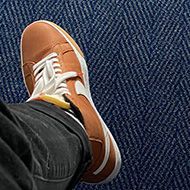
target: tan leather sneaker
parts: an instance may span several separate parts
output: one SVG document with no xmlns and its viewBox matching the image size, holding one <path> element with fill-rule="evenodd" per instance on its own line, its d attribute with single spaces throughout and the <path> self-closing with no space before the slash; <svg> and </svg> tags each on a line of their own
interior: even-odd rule
<svg viewBox="0 0 190 190">
<path fill-rule="evenodd" d="M 24 30 L 21 41 L 21 48 L 22 70 L 26 86 L 30 95 L 29 101 L 31 100 L 38 99 L 49 102 L 64 108 L 75 108 L 79 110 L 83 119 L 85 129 L 91 143 L 93 160 L 83 177 L 83 180 L 88 183 L 106 183 L 113 179 L 119 172 L 121 164 L 121 158 L 119 149 L 112 135 L 96 109 L 91 97 L 90 91 L 87 66 L 82 52 L 76 43 L 62 28 L 51 22 L 42 20 L 33 23 Z"/>
</svg>

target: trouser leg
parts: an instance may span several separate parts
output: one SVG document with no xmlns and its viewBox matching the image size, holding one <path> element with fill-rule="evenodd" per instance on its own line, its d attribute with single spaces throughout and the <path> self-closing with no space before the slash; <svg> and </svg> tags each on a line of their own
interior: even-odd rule
<svg viewBox="0 0 190 190">
<path fill-rule="evenodd" d="M 1 124 L 0 128 L 1 128 L 9 135 L 2 134 L 3 141 L 8 138 L 7 144 L 17 157 L 19 161 L 25 169 L 24 173 L 28 173 L 28 181 L 30 181 L 30 189 L 33 189 L 34 180 L 38 189 L 51 189 L 55 190 L 64 189 L 71 189 L 78 181 L 81 177 L 91 161 L 91 154 L 90 143 L 84 130 L 77 122 L 61 109 L 54 106 L 48 103 L 36 101 L 26 103 L 10 105 L 8 108 L 1 102 L 3 110 L 1 112 L 2 117 L 5 122 Z M 15 165 L 19 168 L 14 172 L 20 171 L 19 166 L 16 162 Z M 21 176 L 21 184 L 26 181 Z M 14 178 L 17 184 L 18 184 L 17 178 Z M 12 159 L 12 154 L 8 156 Z M 6 114 L 11 115 L 7 118 Z M 18 154 L 23 156 L 19 158 Z M 8 111 L 5 113 L 4 109 Z M 11 139 L 14 139 L 12 143 Z M 13 175 L 11 171 L 11 176 Z"/>
<path fill-rule="evenodd" d="M 0 103 L 0 189 L 5 190 L 12 189 L 16 190 L 20 190 L 24 189 L 27 190 L 31 190 L 36 189 L 31 173 L 32 167 L 32 163 L 33 157 L 31 149 L 31 145 L 29 141 L 26 136 L 25 136 L 21 126 L 15 117 L 10 111 L 6 105 L 5 106 L 1 100 Z"/>
</svg>

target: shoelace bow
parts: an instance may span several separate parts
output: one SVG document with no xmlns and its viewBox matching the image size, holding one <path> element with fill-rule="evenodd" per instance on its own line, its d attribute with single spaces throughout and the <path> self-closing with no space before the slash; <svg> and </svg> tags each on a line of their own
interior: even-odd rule
<svg viewBox="0 0 190 190">
<path fill-rule="evenodd" d="M 50 54 L 34 65 L 33 67 L 35 79 L 35 88 L 33 94 L 34 95 L 41 93 L 50 94 L 56 94 L 58 95 L 69 94 L 71 95 L 67 87 L 66 81 L 67 79 L 75 77 L 82 74 L 75 72 L 70 72 L 62 73 L 61 66 L 58 59 L 56 58 L 57 56 L 57 52 L 56 54 L 55 52 Z"/>
</svg>

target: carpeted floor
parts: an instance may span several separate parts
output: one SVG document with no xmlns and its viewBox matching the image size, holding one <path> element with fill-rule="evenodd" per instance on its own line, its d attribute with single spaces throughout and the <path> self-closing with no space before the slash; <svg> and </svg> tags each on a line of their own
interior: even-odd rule
<svg viewBox="0 0 190 190">
<path fill-rule="evenodd" d="M 23 81 L 20 68 L 20 39 L 23 29 L 34 20 L 45 19 L 54 22 L 64 28 L 76 41 L 83 51 L 89 68 L 91 89 L 94 102 L 111 130 L 120 148 L 122 156 L 122 166 L 121 171 L 117 178 L 108 184 L 92 186 L 81 183 L 78 184 L 75 190 L 150 190 L 154 189 L 159 190 L 190 189 L 190 31 L 190 1 L 186 0 L 92 0 L 32 0 L 25 1 L 17 0 L 0 0 L 0 28 L 1 32 L 0 59 L 0 91 L 2 99 L 8 103 L 24 102 L 28 96 Z"/>
</svg>

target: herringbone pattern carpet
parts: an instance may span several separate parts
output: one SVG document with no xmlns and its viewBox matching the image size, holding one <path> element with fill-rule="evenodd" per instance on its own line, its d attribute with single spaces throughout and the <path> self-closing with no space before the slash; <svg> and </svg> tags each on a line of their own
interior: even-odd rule
<svg viewBox="0 0 190 190">
<path fill-rule="evenodd" d="M 190 189 L 190 1 L 186 0 L 92 0 L 32 0 L 25 1 L 17 0 L 1 0 L 0 5 L 1 24 L 0 67 L 0 93 L 4 101 L 12 103 L 25 101 L 28 97 L 21 74 L 20 65 L 19 47 L 21 34 L 24 28 L 33 21 L 41 19 L 46 19 L 54 22 L 64 28 L 78 43 L 85 55 L 89 69 L 92 95 L 96 105 L 115 137 L 121 150 L 123 163 L 120 173 L 117 178 L 110 183 L 105 185 L 92 186 L 79 183 L 75 189 L 80 190 L 136 190 Z"/>
</svg>

